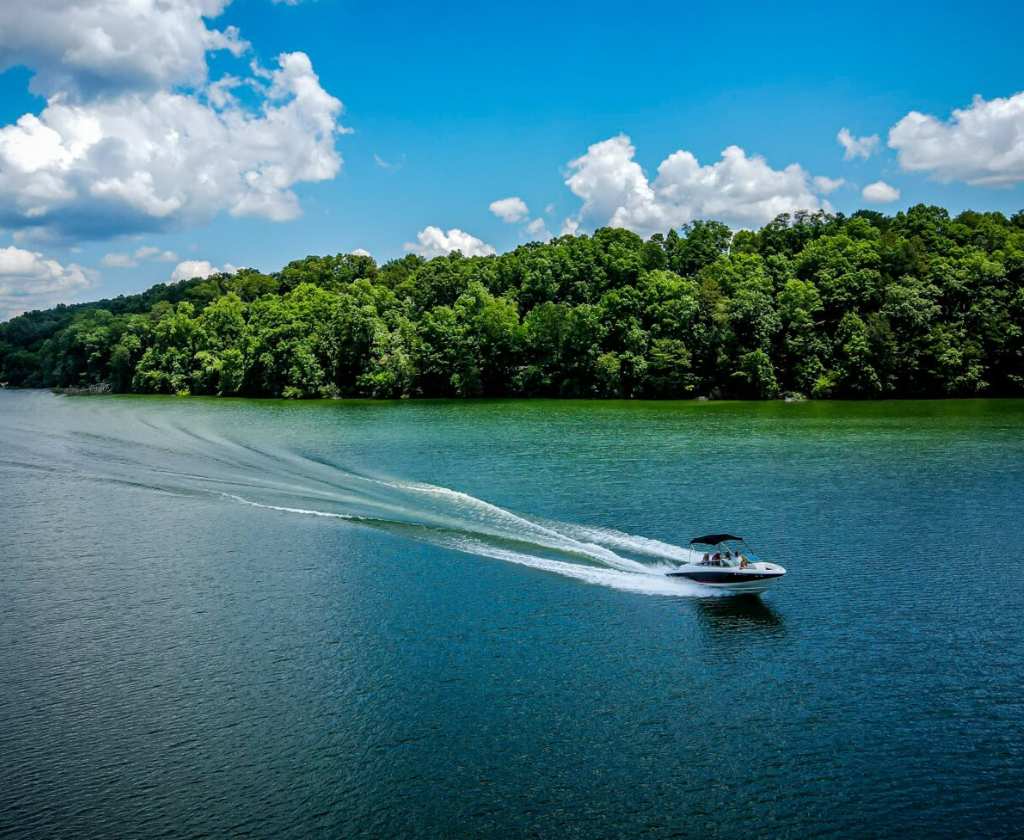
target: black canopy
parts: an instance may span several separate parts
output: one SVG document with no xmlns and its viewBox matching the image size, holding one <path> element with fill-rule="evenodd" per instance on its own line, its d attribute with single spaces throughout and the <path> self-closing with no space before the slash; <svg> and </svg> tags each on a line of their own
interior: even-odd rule
<svg viewBox="0 0 1024 840">
<path fill-rule="evenodd" d="M 701 544 L 714 546 L 727 541 L 740 541 L 744 538 L 728 534 L 711 534 L 692 539 L 691 543 Z"/>
</svg>

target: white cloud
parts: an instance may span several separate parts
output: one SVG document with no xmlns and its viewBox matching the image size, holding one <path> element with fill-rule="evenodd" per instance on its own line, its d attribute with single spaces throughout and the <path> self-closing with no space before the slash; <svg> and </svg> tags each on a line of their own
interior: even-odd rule
<svg viewBox="0 0 1024 840">
<path fill-rule="evenodd" d="M 863 187 L 862 196 L 865 200 L 875 203 L 889 203 L 898 200 L 900 196 L 900 191 L 896 188 L 880 180 Z"/>
<path fill-rule="evenodd" d="M 214 274 L 225 273 L 232 274 L 238 271 L 237 267 L 227 262 L 224 267 L 216 267 L 206 260 L 186 260 L 177 264 L 171 274 L 169 282 L 173 283 L 194 278 L 204 278 Z"/>
<path fill-rule="evenodd" d="M 844 160 L 851 160 L 858 157 L 865 159 L 869 158 L 877 149 L 880 139 L 877 134 L 858 138 L 851 134 L 849 130 L 844 127 L 837 133 L 837 141 L 844 147 Z"/>
<path fill-rule="evenodd" d="M 132 255 L 128 253 L 114 252 L 116 253 L 107 253 L 101 260 L 101 264 L 107 268 L 130 268 L 138 265 L 138 261 L 134 259 Z"/>
<path fill-rule="evenodd" d="M 27 114 L 0 131 L 0 223 L 55 237 L 100 238 L 126 232 L 160 229 L 205 221 L 223 209 L 235 216 L 259 216 L 279 222 L 297 217 L 300 211 L 294 184 L 334 178 L 343 163 L 333 144 L 342 103 L 323 90 L 305 53 L 282 54 L 263 91 L 262 109 L 256 114 L 234 105 L 218 110 L 186 94 L 164 90 L 149 94 L 132 93 L 78 105 L 58 95 L 52 98 L 39 117 Z"/>
<path fill-rule="evenodd" d="M 492 202 L 489 206 L 490 211 L 504 222 L 514 224 L 527 220 L 529 216 L 529 209 L 527 203 L 517 196 L 513 196 Z M 548 241 L 552 236 L 543 217 L 539 216 L 527 222 L 520 231 L 533 240 Z M 554 208 L 549 204 L 547 210 L 549 211 Z"/>
<path fill-rule="evenodd" d="M 445 255 L 457 250 L 465 256 L 484 256 L 496 253 L 493 246 L 468 233 L 457 228 L 450 229 L 446 232 L 435 226 L 428 226 L 417 234 L 417 243 L 405 243 L 404 249 L 427 258 Z"/>
<path fill-rule="evenodd" d="M 176 252 L 169 250 L 162 250 L 154 246 L 143 246 L 136 250 L 134 256 L 140 260 L 157 260 L 165 262 L 175 262 L 178 258 Z"/>
<path fill-rule="evenodd" d="M 336 135 L 347 131 L 338 123 L 343 104 L 323 89 L 307 55 L 300 52 L 282 54 L 271 71 L 251 61 L 249 73 L 208 81 L 207 52 L 226 49 L 237 56 L 248 48 L 234 29 L 209 29 L 206 19 L 219 15 L 231 0 L 4 0 L 0 5 L 0 70 L 15 64 L 26 64 L 35 74 L 30 87 L 48 97 L 41 114 L 24 114 L 17 122 L 0 127 L 0 225 L 13 230 L 16 240 L 97 238 L 199 223 L 224 210 L 236 216 L 254 215 L 278 221 L 295 218 L 300 211 L 295 184 L 332 179 L 343 164 L 335 146 Z M 247 87 L 252 95 L 236 98 L 235 89 Z"/>
<path fill-rule="evenodd" d="M 824 195 L 830 194 L 841 187 L 846 183 L 844 179 L 840 178 L 836 179 L 832 179 L 825 176 L 816 176 L 813 180 L 815 188 L 818 192 Z"/>
<path fill-rule="evenodd" d="M 376 153 L 373 153 L 373 160 L 377 166 L 388 171 L 396 171 L 402 168 L 405 163 L 405 156 L 404 154 L 398 159 L 394 161 L 388 161 Z"/>
<path fill-rule="evenodd" d="M 155 260 L 166 262 L 175 262 L 179 258 L 175 252 L 168 250 L 162 250 L 154 246 L 142 246 L 131 253 L 115 252 L 105 254 L 101 261 L 102 266 L 113 268 L 130 268 L 135 267 L 144 261 Z"/>
<path fill-rule="evenodd" d="M 890 129 L 888 145 L 897 151 L 900 165 L 906 171 L 927 172 L 942 183 L 957 180 L 973 185 L 988 186 L 1004 186 L 1024 181 L 1024 91 L 1010 97 L 987 100 L 975 95 L 970 107 L 953 111 L 950 120 L 943 122 L 933 116 L 911 111 Z"/>
<path fill-rule="evenodd" d="M 58 94 L 77 97 L 126 92 L 165 89 L 180 85 L 200 88 L 207 79 L 206 51 L 227 50 L 238 56 L 248 47 L 234 27 L 219 30 L 208 28 L 205 19 L 218 16 L 231 0 L 131 0 L 130 4 L 124 0 L 4 0 L 0 5 L 0 70 L 23 64 L 36 72 L 31 84 L 32 91 L 48 97 Z"/>
<path fill-rule="evenodd" d="M 491 202 L 489 206 L 490 212 L 506 223 L 516 223 L 521 221 L 527 217 L 530 212 L 527 205 L 520 197 L 514 196 Z"/>
<path fill-rule="evenodd" d="M 87 270 L 74 263 L 64 266 L 55 260 L 45 258 L 42 254 L 12 247 L 0 248 L 0 322 L 26 311 L 50 307 L 59 302 L 67 301 L 91 285 L 91 279 Z"/>
<path fill-rule="evenodd" d="M 566 185 L 584 201 L 580 213 L 563 224 L 563 233 L 572 233 L 583 223 L 624 227 L 642 234 L 668 230 L 699 218 L 713 218 L 737 227 L 760 226 L 782 213 L 830 208 L 815 193 L 816 186 L 806 171 L 796 163 L 776 171 L 760 156 L 749 156 L 738 146 L 726 147 L 719 162 L 702 166 L 689 151 L 675 151 L 659 165 L 657 178 L 651 183 L 642 168 L 634 159 L 635 150 L 627 136 L 620 135 L 590 146 L 586 154 L 570 162 Z"/>
<path fill-rule="evenodd" d="M 537 217 L 530 221 L 525 227 L 525 231 L 533 240 L 546 241 L 552 238 L 552 236 L 546 225 L 545 220 L 541 217 Z"/>
<path fill-rule="evenodd" d="M 362 248 L 358 248 L 351 251 L 350 254 L 357 256 L 373 257 L 372 254 L 368 251 Z"/>
</svg>

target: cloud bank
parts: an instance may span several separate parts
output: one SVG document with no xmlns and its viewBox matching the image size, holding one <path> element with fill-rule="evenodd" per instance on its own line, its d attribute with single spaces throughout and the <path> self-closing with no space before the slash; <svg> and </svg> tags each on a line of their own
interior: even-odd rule
<svg viewBox="0 0 1024 840">
<path fill-rule="evenodd" d="M 178 86 L 201 87 L 207 80 L 206 52 L 225 49 L 238 56 L 248 48 L 235 28 L 209 29 L 204 18 L 216 18 L 231 0 L 176 0 L 172 3 L 155 0 L 6 0 L 0 5 L 0 69 L 23 64 L 34 71 L 30 89 L 46 98 L 56 95 L 88 99 L 103 95 L 116 95 L 130 91 L 153 91 Z"/>
<path fill-rule="evenodd" d="M 627 135 L 619 135 L 590 146 L 585 154 L 570 162 L 565 183 L 583 202 L 580 212 L 563 224 L 563 233 L 571 233 L 581 226 L 609 225 L 627 228 L 644 235 L 675 228 L 699 218 L 714 218 L 736 227 L 754 227 L 764 224 L 782 213 L 830 208 L 816 193 L 829 192 L 837 185 L 834 180 L 816 181 L 797 163 L 780 170 L 773 169 L 761 156 L 750 156 L 735 144 L 723 150 L 720 161 L 702 166 L 691 152 L 680 150 L 672 153 L 658 166 L 657 177 L 651 182 L 635 157 L 635 149 Z"/>
<path fill-rule="evenodd" d="M 301 213 L 294 185 L 332 179 L 343 165 L 334 140 L 345 130 L 339 121 L 343 103 L 323 89 L 306 53 L 282 53 L 269 71 L 253 61 L 243 77 L 228 75 L 209 83 L 206 55 L 209 50 L 227 50 L 239 56 L 247 47 L 234 29 L 209 29 L 204 18 L 219 15 L 229 0 L 184 0 L 171 4 L 154 0 L 136 0 L 127 11 L 122 0 L 8 0 L 0 9 L 0 67 L 21 62 L 36 72 L 31 87 L 49 98 L 40 115 L 27 114 L 0 129 L 0 225 L 19 231 L 22 238 L 77 240 L 106 238 L 125 233 L 162 230 L 205 222 L 220 212 L 285 221 Z M 249 93 L 247 105 L 235 94 L 240 88 Z"/>
</svg>

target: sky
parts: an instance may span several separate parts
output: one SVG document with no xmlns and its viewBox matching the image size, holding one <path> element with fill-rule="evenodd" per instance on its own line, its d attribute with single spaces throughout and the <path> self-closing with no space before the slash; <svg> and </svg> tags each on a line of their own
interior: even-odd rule
<svg viewBox="0 0 1024 840">
<path fill-rule="evenodd" d="M 335 0 L 5 0 L 0 5 L 0 321 L 30 309 L 144 290 L 152 285 L 247 266 L 270 272 L 304 255 L 364 251 L 382 261 L 406 254 L 493 254 L 526 242 L 613 224 L 647 235 L 706 217 L 753 229 L 785 211 L 871 209 L 892 213 L 924 201 L 952 210 L 1024 210 L 1024 72 L 1017 34 L 1024 30 L 1024 4 L 860 3 L 855 7 L 734 2 L 725 6 L 632 2 L 406 3 Z"/>
</svg>

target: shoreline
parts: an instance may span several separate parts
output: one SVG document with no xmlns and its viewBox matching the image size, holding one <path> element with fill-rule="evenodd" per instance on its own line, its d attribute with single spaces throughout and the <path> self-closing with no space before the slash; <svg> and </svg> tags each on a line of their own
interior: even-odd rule
<svg viewBox="0 0 1024 840">
<path fill-rule="evenodd" d="M 45 392 L 58 396 L 85 397 L 122 397 L 235 402 L 267 402 L 301 404 L 360 403 L 424 403 L 437 402 L 474 404 L 500 402 L 571 403 L 613 404 L 648 404 L 653 405 L 674 403 L 697 404 L 823 404 L 836 403 L 848 405 L 894 403 L 955 403 L 995 401 L 1022 401 L 1024 396 L 1012 394 L 957 396 L 928 395 L 892 396 L 877 398 L 834 397 L 818 398 L 804 396 L 767 398 L 701 397 L 636 398 L 628 397 L 495 395 L 487 396 L 427 396 L 423 395 L 386 398 L 355 395 L 321 396 L 293 398 L 270 395 L 240 395 L 176 394 L 141 392 L 115 392 L 105 383 L 99 386 L 55 388 L 12 386 L 0 389 L 13 392 Z"/>
</svg>

